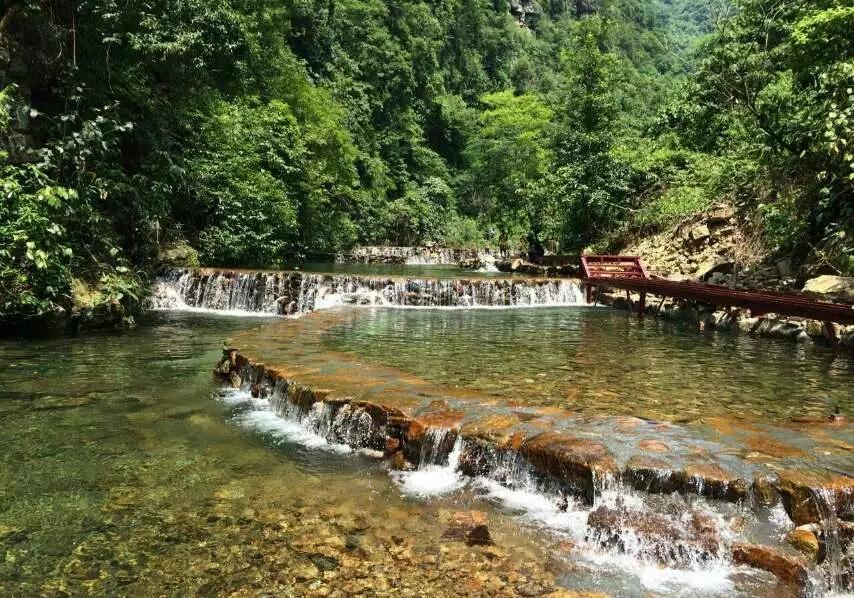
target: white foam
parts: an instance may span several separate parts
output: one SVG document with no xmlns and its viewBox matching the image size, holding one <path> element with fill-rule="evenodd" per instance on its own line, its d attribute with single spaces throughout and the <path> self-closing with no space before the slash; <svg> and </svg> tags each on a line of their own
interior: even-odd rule
<svg viewBox="0 0 854 598">
<path fill-rule="evenodd" d="M 635 577 L 644 588 L 653 591 L 665 592 L 670 595 L 685 596 L 698 594 L 725 595 L 734 589 L 734 584 L 730 577 L 735 572 L 735 568 L 726 562 L 717 560 L 708 563 L 703 566 L 683 569 L 664 567 L 657 563 L 637 558 L 629 554 L 613 551 L 604 551 L 591 547 L 579 554 L 579 558 L 600 567 L 617 570 Z"/>
<path fill-rule="evenodd" d="M 392 477 L 397 482 L 404 494 L 419 497 L 439 496 L 457 491 L 466 485 L 466 480 L 458 468 L 460 458 L 463 448 L 463 442 L 461 436 L 457 434 L 453 447 L 448 457 L 448 465 L 438 465 L 427 462 L 420 464 L 418 470 L 407 472 L 393 472 Z M 437 437 L 433 442 L 439 442 L 450 430 L 434 430 L 432 435 Z"/>
<path fill-rule="evenodd" d="M 190 306 L 183 299 L 178 291 L 167 282 L 159 282 L 155 288 L 152 298 L 149 302 L 148 307 L 151 311 L 187 312 L 219 316 L 265 318 L 272 318 L 278 316 L 274 313 L 265 311 L 253 311 L 237 309 L 220 309 Z"/>
<path fill-rule="evenodd" d="M 480 477 L 475 480 L 476 486 L 485 492 L 490 499 L 509 510 L 517 512 L 525 520 L 536 525 L 548 528 L 551 531 L 568 535 L 577 540 L 582 540 L 586 529 L 587 512 L 568 508 L 564 510 L 558 507 L 556 497 L 550 497 L 532 488 L 526 487 L 511 489 L 492 479 Z"/>
<path fill-rule="evenodd" d="M 732 564 L 724 560 L 717 559 L 700 566 L 683 568 L 665 567 L 656 561 L 639 556 L 632 548 L 641 549 L 642 541 L 634 542 L 630 532 L 623 535 L 626 551 L 603 549 L 600 545 L 586 541 L 588 517 L 592 509 L 605 505 L 613 508 L 618 505 L 631 509 L 645 509 L 642 497 L 616 488 L 607 490 L 598 496 L 595 507 L 589 507 L 571 499 L 562 505 L 557 497 L 539 492 L 532 484 L 521 481 L 517 488 L 509 488 L 492 479 L 480 477 L 473 482 L 492 500 L 509 510 L 517 512 L 522 519 L 557 535 L 571 538 L 582 550 L 575 554 L 579 560 L 588 562 L 596 567 L 622 571 L 631 575 L 645 588 L 652 591 L 666 591 L 669 595 L 708 594 L 725 594 L 733 589 L 734 585 L 730 577 L 734 571 Z"/>
<path fill-rule="evenodd" d="M 429 465 L 420 469 L 409 472 L 392 472 L 392 477 L 398 484 L 404 494 L 423 498 L 448 494 L 459 490 L 465 486 L 465 480 L 461 473 L 448 466 Z"/>
<path fill-rule="evenodd" d="M 260 399 L 265 404 L 265 408 L 253 409 L 237 415 L 234 419 L 238 424 L 246 428 L 269 436 L 281 443 L 296 443 L 311 449 L 321 449 L 340 454 L 347 454 L 353 452 L 351 448 L 345 445 L 330 442 L 322 436 L 306 429 L 298 422 L 281 417 L 273 411 L 268 401 Z"/>
</svg>

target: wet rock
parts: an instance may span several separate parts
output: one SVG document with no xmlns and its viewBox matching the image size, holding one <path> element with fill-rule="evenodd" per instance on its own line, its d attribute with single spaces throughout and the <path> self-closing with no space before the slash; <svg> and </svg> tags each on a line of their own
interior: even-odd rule
<svg viewBox="0 0 854 598">
<path fill-rule="evenodd" d="M 703 496 L 736 502 L 746 499 L 748 495 L 749 485 L 747 481 L 734 475 L 714 463 L 692 464 L 685 467 L 685 492 L 699 494 Z"/>
<path fill-rule="evenodd" d="M 486 525 L 478 525 L 467 532 L 465 538 L 466 544 L 470 546 L 479 545 L 489 545 L 493 544 L 489 531 Z"/>
<path fill-rule="evenodd" d="M 683 488 L 685 481 L 685 475 L 683 471 L 675 469 L 669 464 L 659 459 L 637 455 L 631 458 L 624 469 L 624 478 L 630 486 L 636 489 L 652 493 L 672 493 Z"/>
<path fill-rule="evenodd" d="M 499 452 L 496 446 L 486 441 L 476 438 L 466 438 L 458 465 L 460 471 L 465 475 L 471 477 L 484 476 L 489 474 Z"/>
<path fill-rule="evenodd" d="M 447 522 L 448 526 L 443 535 L 444 538 L 463 541 L 470 546 L 479 545 L 484 546 L 493 544 L 487 525 L 487 516 L 485 512 L 479 511 L 468 511 L 449 514 L 443 514 L 442 518 Z"/>
<path fill-rule="evenodd" d="M 800 594 L 809 583 L 809 571 L 804 561 L 797 557 L 786 555 L 773 548 L 761 545 L 741 544 L 734 544 L 732 557 L 735 564 L 746 565 L 772 573 L 782 582 Z"/>
<path fill-rule="evenodd" d="M 802 553 L 813 563 L 818 560 L 819 550 L 820 546 L 819 541 L 815 533 L 807 527 L 800 527 L 793 530 L 786 535 L 786 540 L 789 544 Z"/>
<path fill-rule="evenodd" d="M 823 275 L 811 279 L 806 282 L 802 290 L 803 293 L 814 298 L 829 301 L 838 301 L 850 303 L 854 303 L 854 277 L 847 277 L 828 275 Z"/>
<path fill-rule="evenodd" d="M 762 506 L 770 507 L 774 506 L 780 501 L 780 497 L 776 489 L 776 479 L 766 475 L 759 474 L 754 477 L 752 488 L 753 496 L 756 503 Z"/>
<path fill-rule="evenodd" d="M 778 472 L 779 479 L 777 486 L 785 509 L 791 520 L 798 526 L 813 523 L 821 523 L 824 514 L 829 511 L 838 515 L 854 509 L 854 478 L 827 471 L 807 471 L 785 470 Z"/>
<path fill-rule="evenodd" d="M 670 452 L 670 447 L 665 443 L 658 440 L 652 439 L 645 439 L 640 441 L 638 445 L 641 450 L 648 451 L 658 453 L 666 453 Z"/>
<path fill-rule="evenodd" d="M 617 548 L 623 551 L 636 551 L 647 557 L 654 558 L 665 565 L 678 566 L 705 561 L 713 557 L 718 553 L 720 541 L 717 531 L 711 519 L 699 513 L 692 513 L 686 524 L 682 521 L 686 518 L 672 519 L 656 512 L 619 509 L 601 506 L 589 515 L 587 524 L 589 529 L 588 540 L 610 548 Z"/>
<path fill-rule="evenodd" d="M 601 480 L 607 477 L 618 477 L 618 471 L 615 461 L 606 447 L 600 442 L 572 437 L 558 432 L 545 432 L 523 441 L 519 452 L 540 472 L 549 475 L 566 484 L 569 488 L 582 496 L 590 505 L 594 502 L 595 480 Z"/>
<path fill-rule="evenodd" d="M 414 465 L 405 458 L 403 451 L 398 451 L 391 456 L 389 460 L 389 468 L 393 470 L 402 471 L 411 471 L 417 467 Z"/>
<path fill-rule="evenodd" d="M 493 415 L 480 419 L 467 422 L 460 428 L 460 433 L 464 440 L 479 439 L 497 445 L 505 446 L 516 445 L 514 448 L 518 448 L 520 444 L 517 439 L 511 439 L 513 436 L 512 430 L 519 422 L 519 416 L 514 414 L 493 414 Z"/>
</svg>

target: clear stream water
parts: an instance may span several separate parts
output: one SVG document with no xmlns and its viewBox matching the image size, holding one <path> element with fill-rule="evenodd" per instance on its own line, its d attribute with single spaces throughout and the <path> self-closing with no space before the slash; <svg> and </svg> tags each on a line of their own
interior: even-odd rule
<svg viewBox="0 0 854 598">
<path fill-rule="evenodd" d="M 843 413 L 854 414 L 854 358 L 825 349 L 730 334 L 700 334 L 683 326 L 651 319 L 640 321 L 624 312 L 606 308 L 545 308 L 538 309 L 473 311 L 453 310 L 358 309 L 326 332 L 322 342 L 330 349 L 351 354 L 368 362 L 389 365 L 437 383 L 469 389 L 530 405 L 553 406 L 586 413 L 621 414 L 656 420 L 686 422 L 712 416 L 728 416 L 766 423 L 798 417 L 826 417 L 837 408 Z"/>
<path fill-rule="evenodd" d="M 142 321 L 137 329 L 124 333 L 26 341 L 0 340 L 0 495 L 0 595 L 12 597 L 47 596 L 216 596 L 238 594 L 308 595 L 323 581 L 347 595 L 362 586 L 412 595 L 425 579 L 424 567 L 431 567 L 436 595 L 447 595 L 485 576 L 504 579 L 508 591 L 534 583 L 554 589 L 555 577 L 538 562 L 550 545 L 496 510 L 488 514 L 490 530 L 498 546 L 491 555 L 475 554 L 462 542 L 441 537 L 455 513 L 471 509 L 472 497 L 458 496 L 429 501 L 413 500 L 401 494 L 380 460 L 336 446 L 276 418 L 253 412 L 247 396 L 221 395 L 210 374 L 225 337 L 259 322 L 239 318 L 162 312 Z"/>
<path fill-rule="evenodd" d="M 353 594 L 542 596 L 558 587 L 605 591 L 617 596 L 788 596 L 792 593 L 767 574 L 716 559 L 687 569 L 663 568 L 642 556 L 642 546 L 626 554 L 590 546 L 585 524 L 590 508 L 562 505 L 524 480 L 510 488 L 491 479 L 463 480 L 450 464 L 426 465 L 412 473 L 387 472 L 387 464 L 373 456 L 338 446 L 271 411 L 265 401 L 217 388 L 210 373 L 225 339 L 251 328 L 294 331 L 291 337 L 262 332 L 283 356 L 299 348 L 317 362 L 333 355 L 415 376 L 438 388 L 459 389 L 524 405 L 569 409 L 584 413 L 624 414 L 679 423 L 711 415 L 739 413 L 752 422 L 780 422 L 799 415 L 823 416 L 835 407 L 851 415 L 854 368 L 849 358 L 819 349 L 722 335 L 702 335 L 652 321 L 640 323 L 612 310 L 577 307 L 484 311 L 347 308 L 337 313 L 313 336 L 309 334 L 315 314 L 292 321 L 178 312 L 155 313 L 125 334 L 22 341 L 0 339 L 0 456 L 0 596 L 155 595 L 349 595 Z M 766 513 L 696 500 L 689 506 L 715 519 L 724 537 L 778 538 L 790 525 L 781 509 Z M 454 531 L 460 520 L 487 520 L 494 547 L 468 547 Z M 652 507 L 631 492 L 604 493 L 599 504 L 643 510 Z M 656 512 L 672 510 L 684 499 L 661 497 Z M 837 448 L 854 439 L 830 438 Z"/>
</svg>

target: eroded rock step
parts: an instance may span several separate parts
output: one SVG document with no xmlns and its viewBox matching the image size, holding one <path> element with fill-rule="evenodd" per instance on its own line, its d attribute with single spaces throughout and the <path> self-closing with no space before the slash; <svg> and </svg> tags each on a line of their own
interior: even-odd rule
<svg viewBox="0 0 854 598">
<path fill-rule="evenodd" d="M 549 429 L 547 423 L 526 412 L 489 414 L 469 421 L 465 412 L 439 400 L 418 406 L 359 400 L 300 384 L 285 371 L 256 362 L 231 349 L 216 368 L 217 375 L 232 387 L 243 387 L 256 397 L 267 399 L 280 416 L 294 420 L 334 443 L 381 452 L 393 469 L 415 469 L 425 462 L 442 463 L 456 449 L 455 468 L 471 478 L 480 476 L 511 487 L 521 475 L 534 477 L 538 487 L 561 500 L 593 505 L 608 488 L 623 487 L 651 496 L 687 496 L 687 507 L 665 507 L 662 514 L 639 511 L 620 503 L 600 506 L 587 517 L 589 542 L 656 559 L 664 565 L 700 565 L 726 551 L 733 562 L 770 572 L 799 595 L 821 592 L 821 588 L 850 588 L 854 580 L 854 563 L 848 554 L 854 537 L 854 478 L 828 469 L 780 469 L 744 478 L 707 459 L 678 465 L 664 457 L 663 443 L 652 440 L 641 443 L 644 453 L 631 455 L 621 467 L 615 454 L 600 441 Z M 787 544 L 773 545 L 734 541 L 725 547 L 715 523 L 690 507 L 691 496 L 735 503 L 746 509 L 762 509 L 780 504 L 796 527 L 789 535 Z M 617 418 L 615 428 L 632 424 L 632 418 Z M 626 546 L 626 534 L 634 540 Z"/>
</svg>

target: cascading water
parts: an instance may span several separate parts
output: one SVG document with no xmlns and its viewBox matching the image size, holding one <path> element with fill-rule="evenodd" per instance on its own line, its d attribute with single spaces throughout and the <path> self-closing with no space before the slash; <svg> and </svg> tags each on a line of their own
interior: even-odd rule
<svg viewBox="0 0 854 598">
<path fill-rule="evenodd" d="M 631 596 L 652 592 L 679 596 L 688 592 L 714 596 L 745 594 L 739 580 L 743 572 L 733 559 L 736 547 L 748 543 L 775 543 L 791 529 L 791 523 L 778 505 L 779 516 L 748 504 L 709 499 L 694 493 L 649 494 L 616 475 L 593 475 L 594 491 L 589 495 L 567 480 L 554 478 L 525 456 L 524 451 L 485 444 L 476 438 L 465 441 L 460 427 L 430 427 L 415 438 L 413 465 L 393 465 L 389 472 L 403 494 L 425 500 L 458 494 L 489 502 L 514 515 L 524 523 L 572 546 L 571 559 L 575 566 L 591 571 L 619 571 L 621 576 L 630 578 Z M 222 399 L 235 405 L 235 421 L 279 440 L 340 453 L 359 451 L 378 457 L 398 424 L 390 416 L 374 415 L 369 404 L 345 399 L 322 398 L 309 388 L 278 378 L 269 379 L 263 367 L 245 365 L 242 390 L 225 392 Z M 844 549 L 839 534 L 840 524 L 834 511 L 834 494 L 819 492 L 816 499 L 822 512 L 821 536 L 827 555 L 798 596 L 839 596 L 848 591 Z M 403 451 L 400 444 L 390 450 Z"/>
<path fill-rule="evenodd" d="M 479 249 L 457 249 L 449 248 L 409 246 L 404 247 L 384 246 L 365 246 L 356 248 L 349 252 L 343 252 L 336 254 L 335 263 L 391 263 L 413 265 L 440 265 L 455 264 L 463 260 L 481 259 L 496 257 L 500 255 L 487 248 Z"/>
<path fill-rule="evenodd" d="M 393 471 L 393 476 L 405 494 L 422 497 L 445 494 L 460 489 L 465 485 L 465 481 L 458 467 L 464 446 L 461 436 L 456 429 L 431 428 L 426 433 L 423 441 L 420 459 L 416 471 Z"/>
<path fill-rule="evenodd" d="M 810 492 L 820 517 L 820 535 L 823 540 L 824 552 L 824 559 L 818 571 L 820 578 L 815 581 L 817 586 L 822 588 L 827 594 L 836 596 L 846 592 L 854 592 L 854 578 L 847 574 L 843 565 L 844 560 L 854 560 L 854 543 L 848 546 L 849 555 L 844 551 L 840 536 L 840 524 L 833 505 L 836 499 L 832 491 L 825 488 L 817 488 Z"/>
<path fill-rule="evenodd" d="M 521 307 L 581 305 L 585 303 L 579 281 L 568 279 L 393 279 L 364 276 L 313 274 L 297 272 L 262 272 L 191 270 L 177 270 L 165 271 L 158 277 L 151 304 L 154 309 L 192 309 L 254 314 L 293 315 L 340 305 L 379 305 L 392 307 L 467 308 Z"/>
</svg>

